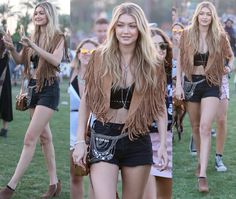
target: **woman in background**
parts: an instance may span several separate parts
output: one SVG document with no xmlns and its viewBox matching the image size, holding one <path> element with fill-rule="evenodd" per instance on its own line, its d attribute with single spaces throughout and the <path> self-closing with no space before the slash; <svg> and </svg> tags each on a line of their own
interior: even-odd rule
<svg viewBox="0 0 236 199">
<path fill-rule="evenodd" d="M 76 132 L 78 125 L 78 113 L 82 96 L 83 96 L 85 84 L 84 76 L 86 69 L 88 63 L 92 53 L 98 45 L 95 41 L 88 39 L 84 39 L 86 40 L 81 41 L 79 45 L 77 46 L 76 51 L 75 57 L 72 62 L 71 65 L 72 69 L 72 73 L 70 81 L 70 85 L 68 90 L 70 95 L 70 182 L 70 189 L 71 199 L 82 199 L 83 197 L 83 178 L 82 176 L 78 176 L 76 175 L 75 166 L 72 156 L 76 142 Z"/>
<path fill-rule="evenodd" d="M 161 29 L 157 28 L 151 28 L 152 39 L 157 49 L 159 54 L 164 61 L 166 76 L 167 81 L 166 106 L 168 115 L 167 138 L 166 143 L 167 147 L 168 159 L 168 165 L 166 170 L 161 171 L 158 163 L 158 159 L 157 155 L 160 142 L 160 135 L 157 128 L 157 124 L 154 122 L 150 131 L 151 140 L 152 142 L 153 158 L 154 164 L 152 165 L 148 181 L 143 199 L 149 198 L 147 199 L 171 199 L 172 195 L 172 137 L 173 135 L 171 130 L 172 122 L 172 44 L 169 38 L 166 33 L 164 33 Z"/>
<path fill-rule="evenodd" d="M 12 121 L 13 119 L 12 101 L 11 84 L 10 72 L 8 64 L 9 56 L 9 54 L 6 48 L 3 40 L 3 36 L 5 33 L 1 28 L 0 31 L 0 120 L 2 120 L 3 127 L 1 128 L 0 132 L 0 136 L 7 138 L 8 128 L 8 123 Z"/>
<path fill-rule="evenodd" d="M 198 157 L 198 162 L 196 172 L 197 177 L 198 175 L 198 188 L 199 192 L 209 192 L 209 189 L 207 179 L 207 168 L 211 143 L 211 129 L 212 123 L 216 115 L 219 104 L 220 90 L 220 85 L 224 74 L 231 70 L 233 63 L 233 54 L 229 42 L 225 33 L 222 28 L 214 6 L 212 3 L 204 1 L 198 5 L 194 13 L 191 25 L 182 32 L 180 43 L 180 52 L 178 57 L 177 68 L 176 97 L 181 100 L 185 99 L 187 102 L 187 109 L 189 116 L 193 134 L 196 145 Z M 225 59 L 230 60 L 226 66 L 225 64 Z M 182 73 L 185 75 L 183 84 L 182 81 Z"/>
</svg>

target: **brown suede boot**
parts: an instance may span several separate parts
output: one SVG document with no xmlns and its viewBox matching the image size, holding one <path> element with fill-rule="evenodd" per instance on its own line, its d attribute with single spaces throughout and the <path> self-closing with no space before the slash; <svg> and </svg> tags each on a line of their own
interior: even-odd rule
<svg viewBox="0 0 236 199">
<path fill-rule="evenodd" d="M 199 177 L 198 180 L 198 186 L 199 192 L 205 192 L 205 193 L 209 192 L 209 189 L 207 179 L 206 177 Z"/>
<path fill-rule="evenodd" d="M 48 191 L 41 196 L 41 198 L 46 199 L 48 199 L 54 197 L 59 196 L 61 192 L 61 181 L 59 180 L 57 184 L 49 185 L 49 187 Z"/>
<path fill-rule="evenodd" d="M 6 187 L 0 190 L 0 199 L 10 199 L 12 196 L 14 192 L 15 191 L 9 188 L 10 187 Z"/>
</svg>

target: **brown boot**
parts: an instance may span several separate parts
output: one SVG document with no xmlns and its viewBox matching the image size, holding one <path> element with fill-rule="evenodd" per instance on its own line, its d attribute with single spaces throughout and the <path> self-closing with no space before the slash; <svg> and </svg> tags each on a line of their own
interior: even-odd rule
<svg viewBox="0 0 236 199">
<path fill-rule="evenodd" d="M 208 184 L 207 179 L 206 177 L 199 177 L 198 180 L 198 186 L 199 192 L 209 192 Z"/>
<path fill-rule="evenodd" d="M 48 199 L 54 197 L 59 196 L 61 192 L 61 181 L 59 180 L 57 184 L 49 185 L 49 187 L 48 191 L 41 196 L 41 198 L 46 199 Z"/>
<path fill-rule="evenodd" d="M 14 192 L 15 191 L 7 187 L 6 187 L 0 190 L 0 199 L 10 199 L 12 196 Z"/>
</svg>

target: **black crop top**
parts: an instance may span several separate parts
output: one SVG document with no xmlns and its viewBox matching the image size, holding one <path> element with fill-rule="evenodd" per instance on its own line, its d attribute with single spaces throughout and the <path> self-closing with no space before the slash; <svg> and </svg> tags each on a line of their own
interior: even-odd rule
<svg viewBox="0 0 236 199">
<path fill-rule="evenodd" d="M 194 57 L 194 66 L 200 66 L 200 65 L 204 66 L 204 68 L 206 67 L 209 55 L 209 52 L 203 53 L 199 53 L 199 52 L 195 54 Z"/>
<path fill-rule="evenodd" d="M 30 60 L 33 64 L 33 68 L 36 69 L 38 65 L 39 60 L 39 56 L 37 55 L 31 55 Z"/>
<path fill-rule="evenodd" d="M 80 96 L 79 91 L 78 80 L 77 76 L 75 76 L 71 83 L 71 84 L 75 90 L 78 96 Z"/>
<path fill-rule="evenodd" d="M 113 89 L 111 90 L 110 103 L 110 108 L 115 109 L 119 109 L 124 108 L 128 110 L 129 109 L 132 97 L 134 88 L 134 84 L 133 83 L 130 87 L 124 88 Z"/>
</svg>

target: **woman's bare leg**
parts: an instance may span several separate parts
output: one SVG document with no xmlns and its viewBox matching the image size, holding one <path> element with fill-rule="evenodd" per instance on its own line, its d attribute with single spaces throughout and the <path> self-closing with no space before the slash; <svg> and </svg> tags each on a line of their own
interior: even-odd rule
<svg viewBox="0 0 236 199">
<path fill-rule="evenodd" d="M 117 187 L 118 175 L 119 169 L 117 165 L 109 163 L 103 162 L 98 162 L 100 163 L 95 163 L 91 165 L 90 172 L 90 176 L 92 188 L 94 191 L 94 197 L 97 199 L 116 199 L 116 191 Z"/>
<path fill-rule="evenodd" d="M 208 162 L 209 155 L 211 142 L 211 129 L 214 118 L 215 119 L 217 111 L 217 109 L 219 106 L 219 99 L 215 97 L 206 97 L 208 98 L 203 98 L 201 102 L 201 111 L 200 130 L 200 166 L 201 164 L 200 171 L 200 177 L 206 177 L 206 173 Z"/>
<path fill-rule="evenodd" d="M 54 111 L 52 109 L 42 106 L 37 106 L 31 120 L 24 139 L 24 144 L 21 155 L 14 174 L 8 184 L 12 189 L 15 189 L 19 181 L 28 167 L 32 159 L 34 154 L 37 141 L 40 135 L 45 127 L 49 121 Z"/>
<path fill-rule="evenodd" d="M 123 192 L 122 198 L 125 199 L 141 199 L 143 198 L 144 190 L 148 180 L 148 178 L 150 174 L 151 165 L 143 165 L 145 166 L 127 167 L 122 167 L 121 171 L 122 177 L 122 194 Z"/>
<path fill-rule="evenodd" d="M 81 176 L 76 176 L 75 173 L 75 163 L 74 165 L 72 155 L 73 151 L 70 151 L 70 193 L 71 199 L 82 199 L 83 197 L 83 177 Z"/>
<path fill-rule="evenodd" d="M 160 199 L 171 199 L 172 197 L 172 179 L 170 178 L 156 177 L 157 193 L 157 198 Z"/>
<path fill-rule="evenodd" d="M 49 123 L 47 123 L 47 124 L 40 136 L 40 142 L 42 149 L 42 151 L 44 155 L 47 168 L 50 181 L 49 184 L 52 185 L 56 184 L 58 181 L 56 169 L 55 153 L 54 146 L 52 140 L 52 134 L 49 125 Z"/>
<path fill-rule="evenodd" d="M 216 123 L 217 125 L 216 143 L 216 154 L 220 154 L 223 155 L 224 150 L 224 146 L 225 140 L 227 136 L 227 119 L 228 103 L 228 99 L 222 99 L 221 101 L 220 99 L 219 107 L 218 107 Z"/>
<path fill-rule="evenodd" d="M 157 186 L 155 176 L 151 175 L 149 175 L 147 183 L 145 187 L 143 198 L 144 199 L 157 199 Z"/>
</svg>

